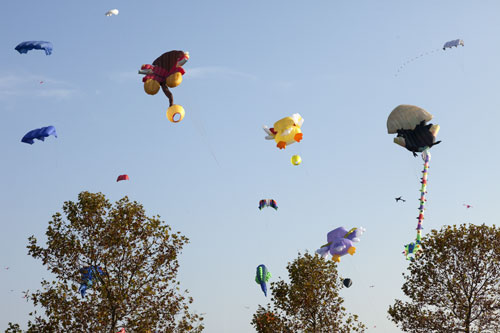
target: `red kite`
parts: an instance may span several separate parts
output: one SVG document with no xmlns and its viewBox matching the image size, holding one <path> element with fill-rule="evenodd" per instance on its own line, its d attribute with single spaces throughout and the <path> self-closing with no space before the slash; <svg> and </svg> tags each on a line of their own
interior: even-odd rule
<svg viewBox="0 0 500 333">
<path fill-rule="evenodd" d="M 117 183 L 118 181 L 129 180 L 129 176 L 125 174 L 123 175 L 119 175 L 117 179 Z"/>
</svg>

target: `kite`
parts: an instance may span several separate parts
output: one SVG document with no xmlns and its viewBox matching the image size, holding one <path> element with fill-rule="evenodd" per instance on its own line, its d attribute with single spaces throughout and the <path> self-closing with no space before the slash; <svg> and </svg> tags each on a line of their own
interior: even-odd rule
<svg viewBox="0 0 500 333">
<path fill-rule="evenodd" d="M 80 286 L 78 290 L 81 294 L 82 298 L 85 297 L 86 290 L 92 287 L 93 283 L 93 279 L 95 278 L 103 283 L 101 276 L 106 275 L 103 271 L 100 266 L 86 266 L 88 267 L 81 268 L 80 271 L 82 281 Z"/>
<path fill-rule="evenodd" d="M 267 126 L 263 126 L 265 132 L 268 134 L 264 139 L 271 140 L 275 140 L 279 149 L 285 149 L 287 145 L 289 145 L 295 142 L 299 142 L 303 139 L 303 134 L 301 131 L 301 127 L 304 121 L 305 120 L 297 113 L 290 117 L 286 117 L 274 123 L 273 128 L 268 128 Z"/>
<path fill-rule="evenodd" d="M 418 56 L 415 57 L 406 61 L 399 67 L 395 76 L 397 76 L 399 72 L 403 70 L 406 65 L 420 58 L 436 52 L 441 52 L 441 49 L 434 49 L 434 50 L 423 53 Z M 455 39 L 457 40 L 452 40 L 445 43 L 442 48 L 443 51 L 446 51 L 446 49 L 450 49 L 453 47 L 464 46 L 464 41 L 460 39 Z"/>
<path fill-rule="evenodd" d="M 129 180 L 129 176 L 125 174 L 123 175 L 119 175 L 117 179 L 117 183 L 118 181 Z"/>
<path fill-rule="evenodd" d="M 419 204 L 419 211 L 417 227 L 417 234 L 415 242 L 406 244 L 404 253 L 407 260 L 413 260 L 418 256 L 418 252 L 422 250 L 421 243 L 421 233 L 424 216 L 427 188 L 427 181 L 429 164 L 431 157 L 430 148 L 440 142 L 435 141 L 439 129 L 439 125 L 425 124 L 426 122 L 431 120 L 433 116 L 423 109 L 416 106 L 408 105 L 400 105 L 393 110 L 389 116 L 387 122 L 388 134 L 398 133 L 397 137 L 393 139 L 395 143 L 413 152 L 414 156 L 417 156 L 416 152 L 421 152 L 424 163 L 424 167 L 422 173 Z"/>
<path fill-rule="evenodd" d="M 352 284 L 352 280 L 348 278 L 347 278 L 343 280 L 343 285 L 347 288 L 349 288 Z"/>
<path fill-rule="evenodd" d="M 366 231 L 363 227 L 356 228 L 356 226 L 348 231 L 343 227 L 338 227 L 327 234 L 327 243 L 315 252 L 324 258 L 326 258 L 331 253 L 333 261 L 340 262 L 340 257 L 345 255 L 348 253 L 352 255 L 355 253 L 356 249 L 352 244 L 360 241 L 359 237 Z"/>
<path fill-rule="evenodd" d="M 258 266 L 257 267 L 255 280 L 257 284 L 260 284 L 261 288 L 261 289 L 266 297 L 267 297 L 267 287 L 266 282 L 268 282 L 271 277 L 271 273 L 269 272 L 268 271 L 265 265 L 262 264 Z"/>
<path fill-rule="evenodd" d="M 116 333 L 126 333 L 125 328 L 122 328 L 121 330 Z"/>
<path fill-rule="evenodd" d="M 44 50 L 46 55 L 50 55 L 52 53 L 53 47 L 52 43 L 51 42 L 43 41 L 26 41 L 17 45 L 15 48 L 20 54 L 25 54 L 30 50 L 36 49 L 39 50 Z"/>
<path fill-rule="evenodd" d="M 468 209 L 474 207 L 468 204 L 463 204 L 463 206 L 464 206 Z"/>
<path fill-rule="evenodd" d="M 407 201 L 404 199 L 402 199 L 402 196 L 398 196 L 400 197 L 395 198 L 396 202 L 400 201 L 405 202 Z"/>
<path fill-rule="evenodd" d="M 106 16 L 110 16 L 115 15 L 115 16 L 119 14 L 119 10 L 117 9 L 112 9 L 105 13 Z"/>
<path fill-rule="evenodd" d="M 57 139 L 57 135 L 56 130 L 54 126 L 46 126 L 48 127 L 44 127 L 37 129 L 35 129 L 29 132 L 25 135 L 24 136 L 21 141 L 22 142 L 29 144 L 33 144 L 35 139 L 43 141 L 45 140 L 45 138 L 51 135 L 55 136 Z"/>
<path fill-rule="evenodd" d="M 270 199 L 266 200 L 264 199 L 259 201 L 259 210 L 261 210 L 265 207 L 271 207 L 275 209 L 276 211 L 278 208 L 277 203 L 274 199 Z"/>
<path fill-rule="evenodd" d="M 291 159 L 291 163 L 296 166 L 300 165 L 302 161 L 301 157 L 298 155 L 293 155 Z"/>
<path fill-rule="evenodd" d="M 167 111 L 167 118 L 174 123 L 179 122 L 183 119 L 185 112 L 181 105 L 173 104 L 173 96 L 169 89 L 176 87 L 182 83 L 182 75 L 185 75 L 185 70 L 181 67 L 189 60 L 189 52 L 174 50 L 165 53 L 153 61 L 152 65 L 147 64 L 143 65 L 138 73 L 146 76 L 143 79 L 144 85 L 144 89 L 147 94 L 154 95 L 158 92 L 161 86 L 164 93 L 169 100 L 169 107 Z"/>
<path fill-rule="evenodd" d="M 430 121 L 433 117 L 430 113 L 419 107 L 411 105 L 398 105 L 390 114 L 387 120 L 387 130 L 389 134 L 397 134 L 397 137 L 392 141 L 412 152 L 414 156 L 417 156 L 416 152 L 422 152 L 427 149 L 442 142 L 440 141 L 436 141 L 436 137 L 439 131 L 440 125 L 426 124 L 426 122 Z"/>
<path fill-rule="evenodd" d="M 457 47 L 458 49 L 458 46 L 464 46 L 464 41 L 460 39 L 456 39 L 456 40 L 449 41 L 444 44 L 443 49 L 444 50 L 446 50 L 448 48 Z"/>
</svg>

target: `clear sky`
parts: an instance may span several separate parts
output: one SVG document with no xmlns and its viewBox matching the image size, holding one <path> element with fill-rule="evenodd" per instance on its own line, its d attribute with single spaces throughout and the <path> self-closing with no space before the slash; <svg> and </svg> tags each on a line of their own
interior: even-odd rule
<svg viewBox="0 0 500 333">
<path fill-rule="evenodd" d="M 250 322 L 257 305 L 267 303 L 254 278 L 256 265 L 265 263 L 275 278 L 287 278 L 286 264 L 305 251 L 313 252 L 326 241 L 326 233 L 339 226 L 367 228 L 354 256 L 344 257 L 338 267 L 341 276 L 352 278 L 353 287 L 340 291 L 348 310 L 359 315 L 371 332 L 400 332 L 387 318 L 387 307 L 403 295 L 400 289 L 407 264 L 400 251 L 415 235 L 422 160 L 394 143 L 386 130 L 386 118 L 397 104 L 417 104 L 432 113 L 441 130 L 438 136 L 443 142 L 432 149 L 424 232 L 442 225 L 467 222 L 492 224 L 498 222 L 498 148 L 500 53 L 500 2 L 496 0 L 470 1 L 448 0 L 401 1 L 279 0 L 116 1 L 21 0 L 0 2 L 0 205 L 0 266 L 0 330 L 11 320 L 24 326 L 33 307 L 22 298 L 22 290 L 38 288 L 42 276 L 51 278 L 39 262 L 27 256 L 27 238 L 32 234 L 44 242 L 47 223 L 66 200 L 75 200 L 81 191 L 103 192 L 113 202 L 126 195 L 144 204 L 148 215 L 157 215 L 191 239 L 181 257 L 180 281 L 195 299 L 193 310 L 205 314 L 206 333 L 253 332 Z M 183 121 L 175 125 L 164 117 L 169 102 L 161 92 L 155 96 L 145 95 L 138 69 L 164 52 L 176 49 L 190 52 L 183 83 L 172 90 L 175 101 L 187 110 Z M 272 126 L 275 121 L 298 112 L 304 117 L 303 141 L 280 151 L 273 141 L 265 141 L 262 125 Z M 54 125 L 60 137 L 29 145 L 19 142 L 30 129 Z M 54 44 L 53 54 L 47 57 L 42 50 L 20 55 L 13 49 L 20 41 L 47 40 Z M 431 53 L 408 64 L 396 77 L 399 65 L 423 53 L 439 49 L 447 40 L 463 38 L 466 47 Z M 280 210 L 257 210 L 259 199 L 276 198 Z M 300 154 L 304 162 L 298 168 L 289 164 L 292 154 Z M 127 172 L 131 181 L 116 183 L 116 176 Z M 118 7 L 119 16 L 105 17 L 104 12 Z M 402 195 L 408 202 L 395 204 L 394 197 Z M 462 204 L 473 204 L 468 211 Z"/>
</svg>

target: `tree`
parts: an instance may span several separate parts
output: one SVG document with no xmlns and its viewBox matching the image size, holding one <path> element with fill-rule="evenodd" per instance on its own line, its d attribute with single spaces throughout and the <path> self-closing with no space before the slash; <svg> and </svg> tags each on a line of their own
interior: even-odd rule
<svg viewBox="0 0 500 333">
<path fill-rule="evenodd" d="M 445 332 L 487 333 L 500 332 L 500 230 L 495 227 L 469 225 L 464 224 L 459 226 L 447 226 L 438 231 L 432 230 L 430 234 L 422 239 L 423 254 L 408 265 L 409 274 L 403 274 L 405 281 L 402 288 L 405 295 L 409 297 L 409 303 L 398 300 L 389 309 L 390 319 L 406 332 Z"/>
<path fill-rule="evenodd" d="M 134 332 L 145 332 L 159 330 L 163 332 L 202 332 L 202 317 L 188 312 L 192 298 L 186 296 L 187 291 L 181 292 L 176 278 L 179 265 L 178 256 L 188 239 L 179 233 L 173 233 L 170 227 L 159 220 L 159 216 L 147 217 L 142 205 L 125 197 L 113 205 L 100 193 L 81 192 L 78 197 L 78 202 L 66 201 L 63 206 L 64 217 L 59 213 L 54 214 L 46 232 L 47 240 L 46 247 L 39 246 L 34 235 L 29 238 L 29 255 L 41 260 L 48 270 L 55 275 L 55 280 L 50 282 L 44 279 L 41 283 L 43 288 L 30 295 L 31 302 L 44 309 L 44 316 L 37 315 L 36 311 L 30 314 L 35 320 L 28 323 L 28 332 L 106 332 L 115 333 L 122 327 Z M 83 299 L 77 291 L 81 281 L 80 268 L 99 265 L 105 273 L 91 287 Z M 12 333 L 19 327 L 11 324 Z"/>
<path fill-rule="evenodd" d="M 272 282 L 270 287 L 272 295 L 271 301 L 275 304 L 271 307 L 269 303 L 266 308 L 260 306 L 253 316 L 252 324 L 259 333 L 267 333 L 287 332 L 294 333 L 300 332 L 309 333 L 328 333 L 363 332 L 366 328 L 358 319 L 357 315 L 348 314 L 342 305 L 343 301 L 338 292 L 342 282 L 338 277 L 335 262 L 324 260 L 319 256 L 306 253 L 302 256 L 299 252 L 299 257 L 287 265 L 290 283 L 284 281 Z"/>
</svg>

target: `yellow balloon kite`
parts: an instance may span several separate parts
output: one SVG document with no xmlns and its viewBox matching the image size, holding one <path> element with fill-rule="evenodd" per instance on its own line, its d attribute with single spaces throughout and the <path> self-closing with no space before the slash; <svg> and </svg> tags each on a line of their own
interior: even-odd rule
<svg viewBox="0 0 500 333">
<path fill-rule="evenodd" d="M 293 155 L 291 159 L 291 163 L 296 166 L 300 165 L 302 161 L 301 157 L 298 155 Z"/>
</svg>

